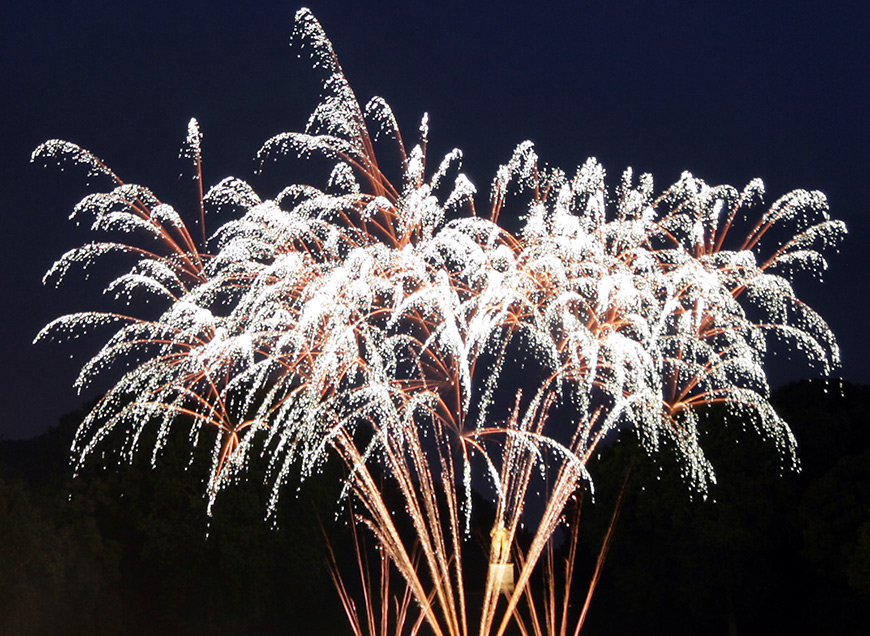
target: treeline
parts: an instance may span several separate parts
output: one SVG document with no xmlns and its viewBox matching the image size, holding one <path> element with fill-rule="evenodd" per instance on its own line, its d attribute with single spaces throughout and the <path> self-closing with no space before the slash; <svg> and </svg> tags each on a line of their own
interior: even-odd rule
<svg viewBox="0 0 870 636">
<path fill-rule="evenodd" d="M 257 481 L 243 482 L 223 493 L 209 519 L 204 498 L 208 448 L 200 448 L 191 463 L 187 437 L 171 441 L 154 469 L 149 452 L 141 452 L 131 464 L 118 465 L 117 459 L 94 456 L 79 476 L 72 479 L 68 446 L 84 412 L 68 414 L 58 427 L 33 440 L 0 442 L 0 635 L 153 635 L 200 634 L 243 635 L 342 633 L 346 621 L 324 564 L 322 523 L 327 529 L 334 525 L 339 475 L 323 475 L 306 482 L 303 493 L 286 492 L 274 524 L 264 521 L 268 489 Z"/>
<path fill-rule="evenodd" d="M 718 483 L 710 489 L 706 499 L 690 493 L 681 479 L 677 465 L 660 456 L 652 461 L 626 436 L 592 467 L 599 493 L 585 520 L 590 548 L 605 525 L 628 466 L 633 467 L 614 538 L 588 624 L 590 634 L 764 634 L 769 633 L 861 635 L 870 633 L 870 387 L 806 380 L 777 390 L 773 400 L 776 410 L 791 426 L 798 441 L 799 471 L 792 471 L 772 443 L 761 438 L 749 423 L 725 423 L 714 408 L 702 422 L 702 445 L 715 467 Z"/>
<path fill-rule="evenodd" d="M 208 456 L 189 458 L 187 438 L 171 442 L 155 469 L 147 452 L 120 467 L 115 458 L 96 457 L 76 479 L 70 477 L 68 447 L 83 412 L 66 415 L 59 426 L 32 440 L 0 442 L 0 635 L 83 634 L 348 634 L 342 610 L 325 566 L 323 526 L 341 563 L 354 561 L 344 517 L 335 518 L 341 474 L 332 467 L 304 484 L 297 496 L 291 487 L 282 499 L 275 527 L 264 521 L 268 489 L 254 478 L 222 493 L 211 519 L 205 513 L 203 482 Z M 705 498 L 691 494 L 665 452 L 651 461 L 628 434 L 603 452 L 591 468 L 597 487 L 593 505 L 587 495 L 581 515 L 581 548 L 574 580 L 576 603 L 582 602 L 596 555 L 627 474 L 628 480 L 611 547 L 583 634 L 714 634 L 807 633 L 867 634 L 870 624 L 870 387 L 803 382 L 780 389 L 774 397 L 778 412 L 791 424 L 799 443 L 801 472 L 790 471 L 769 441 L 764 441 L 748 423 L 726 423 L 714 409 L 703 419 L 703 445 L 717 469 L 718 482 Z"/>
</svg>

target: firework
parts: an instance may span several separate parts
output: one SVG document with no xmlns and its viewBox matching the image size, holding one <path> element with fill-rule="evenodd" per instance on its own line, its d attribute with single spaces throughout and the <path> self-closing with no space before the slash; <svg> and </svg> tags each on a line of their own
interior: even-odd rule
<svg viewBox="0 0 870 636">
<path fill-rule="evenodd" d="M 846 227 L 828 216 L 823 194 L 795 190 L 746 221 L 761 204 L 763 186 L 757 179 L 742 190 L 708 184 L 688 174 L 657 196 L 650 176 L 625 171 L 615 192 L 607 191 L 603 166 L 590 158 L 571 175 L 540 165 L 532 143 L 522 143 L 495 175 L 488 207 L 475 207 L 475 188 L 461 171 L 462 153 L 454 149 L 431 171 L 427 157 L 428 121 L 424 116 L 417 143 L 409 151 L 388 105 L 377 97 L 361 108 L 320 25 L 307 10 L 297 13 L 294 36 L 324 75 L 323 96 L 304 132 L 276 135 L 258 153 L 261 163 L 281 154 L 320 155 L 336 162 L 324 189 L 293 183 L 271 200 L 262 200 L 247 183 L 231 177 L 202 194 L 197 212 L 203 235 L 195 239 L 177 212 L 144 187 L 125 184 L 93 155 L 67 142 L 48 141 L 33 156 L 77 162 L 113 184 L 110 191 L 87 196 L 73 214 L 92 218 L 93 230 L 130 235 L 128 240 L 92 242 L 61 257 L 45 277 L 59 280 L 70 268 L 119 251 L 134 257 L 135 265 L 107 286 L 118 298 L 148 294 L 164 307 L 156 319 L 93 311 L 65 316 L 46 326 L 36 339 L 75 334 L 102 324 L 121 325 L 79 375 L 78 388 L 121 366 L 120 377 L 79 428 L 73 448 L 80 463 L 114 431 L 124 433 L 124 454 L 139 453 L 145 429 L 155 428 L 154 462 L 172 426 L 188 426 L 195 444 L 202 429 L 216 429 L 208 505 L 223 487 L 242 475 L 252 454 L 267 454 L 273 512 L 282 486 L 297 469 L 306 477 L 333 452 L 348 468 L 345 495 L 382 552 L 384 586 L 393 567 L 404 581 L 399 624 L 416 633 L 423 619 L 436 634 L 466 635 L 475 620 L 480 634 L 503 633 L 523 602 L 539 626 L 528 584 L 573 496 L 591 481 L 586 467 L 601 441 L 620 429 L 633 428 L 650 454 L 665 446 L 676 449 L 689 484 L 702 491 L 715 475 L 698 442 L 697 416 L 709 404 L 722 403 L 776 442 L 786 459 L 795 461 L 793 436 L 769 404 L 763 357 L 771 337 L 791 344 L 826 374 L 839 363 L 836 341 L 824 321 L 796 297 L 789 280 L 795 270 L 824 268 L 822 249 L 840 241 Z M 495 503 L 486 580 L 475 582 L 463 566 L 471 529 L 473 485 Z M 392 184 L 380 169 L 374 139 L 391 138 L 401 158 L 401 184 Z M 502 388 L 519 363 L 532 370 L 516 399 L 506 402 Z M 201 187 L 199 128 L 191 120 L 183 154 L 192 160 Z M 517 534 L 530 498 L 542 501 L 525 546 Z M 515 234 L 497 224 L 505 210 L 522 205 L 523 225 Z M 206 211 L 236 211 L 209 237 L 205 231 Z M 467 590 L 477 585 L 483 592 L 479 616 L 474 620 Z M 345 589 L 338 585 L 358 633 L 363 628 Z M 406 622 L 410 598 L 415 601 L 421 619 Z M 555 626 L 555 603 L 546 624 Z"/>
</svg>

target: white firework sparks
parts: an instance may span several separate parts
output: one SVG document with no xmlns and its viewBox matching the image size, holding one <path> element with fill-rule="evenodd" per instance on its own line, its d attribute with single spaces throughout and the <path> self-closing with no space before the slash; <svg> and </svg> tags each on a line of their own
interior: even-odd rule
<svg viewBox="0 0 870 636">
<path fill-rule="evenodd" d="M 573 175 L 540 166 L 533 144 L 525 141 L 496 175 L 485 215 L 474 206 L 475 188 L 461 170 L 462 152 L 451 151 L 432 174 L 427 173 L 428 120 L 424 117 L 418 144 L 407 152 L 391 108 L 379 97 L 361 109 L 320 26 L 307 9 L 298 12 L 294 34 L 325 74 L 322 98 L 303 133 L 280 134 L 262 146 L 260 161 L 281 153 L 324 156 L 336 162 L 325 189 L 293 183 L 272 200 L 263 200 L 243 180 L 226 179 L 201 196 L 202 239 L 194 239 L 177 212 L 144 187 L 125 184 L 91 153 L 56 139 L 39 146 L 33 157 L 75 162 L 114 182 L 111 191 L 86 196 L 72 215 L 91 218 L 94 231 L 131 235 L 129 242 L 95 241 L 62 256 L 45 277 L 54 279 L 109 253 L 126 252 L 137 262 L 106 288 L 117 296 L 149 295 L 165 309 L 155 320 L 89 311 L 62 317 L 45 326 L 36 339 L 77 335 L 97 325 L 120 323 L 120 327 L 81 371 L 77 387 L 121 365 L 120 377 L 83 423 L 73 445 L 80 462 L 114 431 L 125 431 L 127 456 L 138 452 L 145 428 L 156 427 L 155 461 L 172 426 L 216 429 L 209 498 L 242 473 L 252 453 L 268 453 L 274 505 L 294 466 L 310 475 L 332 451 L 350 468 L 346 491 L 358 504 L 360 517 L 405 581 L 424 618 L 436 634 L 469 634 L 466 572 L 462 568 L 473 481 L 486 481 L 498 507 L 491 559 L 503 567 L 511 553 L 523 557 L 518 581 L 498 619 L 499 588 L 491 573 L 485 584 L 479 634 L 503 633 L 527 590 L 528 580 L 572 496 L 589 478 L 586 465 L 607 433 L 631 426 L 651 454 L 666 444 L 678 450 L 688 482 L 702 491 L 715 475 L 698 442 L 697 415 L 708 405 L 721 402 L 776 442 L 787 459 L 795 461 L 794 437 L 768 402 L 769 389 L 762 362 L 771 337 L 791 345 L 826 374 L 839 364 L 837 342 L 823 319 L 796 297 L 789 279 L 795 270 L 825 268 L 822 250 L 843 238 L 845 225 L 829 218 L 823 194 L 795 190 L 764 210 L 742 239 L 733 237 L 762 199 L 763 185 L 756 179 L 743 190 L 710 185 L 687 173 L 661 195 L 654 194 L 652 177 L 626 171 L 612 194 L 605 186 L 605 169 L 592 158 Z M 541 516 L 528 548 L 516 546 L 518 525 L 539 465 L 550 472 Z M 393 185 L 380 170 L 374 147 L 379 135 L 396 143 L 402 163 L 402 184 Z M 498 396 L 498 386 L 520 364 L 534 369 L 512 411 Z M 514 235 L 497 222 L 519 193 L 527 200 L 523 228 Z M 200 129 L 192 119 L 182 154 L 194 163 L 200 186 Z M 375 466 L 406 505 L 401 525 L 388 505 Z M 205 209 L 239 211 L 206 240 Z M 552 426 L 546 414 L 555 403 L 573 414 L 573 425 Z M 413 531 L 410 540 L 399 527 L 407 523 Z M 772 236 L 790 238 L 768 248 Z"/>
</svg>

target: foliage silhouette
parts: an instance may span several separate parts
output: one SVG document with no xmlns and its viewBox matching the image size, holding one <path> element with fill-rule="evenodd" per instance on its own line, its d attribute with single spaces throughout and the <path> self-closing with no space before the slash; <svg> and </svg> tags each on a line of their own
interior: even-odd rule
<svg viewBox="0 0 870 636">
<path fill-rule="evenodd" d="M 629 436 L 602 451 L 595 473 L 597 495 L 583 502 L 578 572 L 590 572 L 627 466 L 635 463 L 614 541 L 585 629 L 590 634 L 635 634 L 651 625 L 670 634 L 772 632 L 862 634 L 870 621 L 867 609 L 867 522 L 860 516 L 870 508 L 866 463 L 870 440 L 870 388 L 843 384 L 842 389 L 819 382 L 804 382 L 779 389 L 772 398 L 792 422 L 804 459 L 801 472 L 784 471 L 766 444 L 737 426 L 722 427 L 713 413 L 705 440 L 721 479 L 706 501 L 688 494 L 672 463 L 650 461 Z M 0 634 L 11 636 L 54 634 L 200 634 L 210 629 L 223 633 L 345 633 L 347 629 L 323 567 L 319 522 L 332 526 L 335 475 L 313 481 L 298 499 L 290 496 L 277 532 L 262 523 L 262 491 L 255 484 L 227 490 L 209 527 L 201 487 L 205 458 L 189 469 L 184 445 L 155 470 L 144 462 L 125 467 L 108 460 L 70 480 L 65 453 L 82 411 L 41 437 L 22 441 L 0 441 L 0 587 Z M 352 545 L 340 542 L 334 545 L 340 564 L 352 562 Z M 486 506 L 479 500 L 481 513 L 480 540 L 485 540 Z M 566 548 L 564 533 L 558 537 L 559 550 Z M 828 504 L 844 514 L 829 515 Z M 833 535 L 843 540 L 832 548 Z"/>
<path fill-rule="evenodd" d="M 170 440 L 161 466 L 152 468 L 146 458 L 120 465 L 110 457 L 96 460 L 71 479 L 67 453 L 55 454 L 59 438 L 68 449 L 83 412 L 78 412 L 44 435 L 24 442 L 0 442 L 0 496 L 0 567 L 2 588 L 0 634 L 14 636 L 53 634 L 201 634 L 208 630 L 231 634 L 285 634 L 287 624 L 303 630 L 340 633 L 345 624 L 323 565 L 321 524 L 333 525 L 336 475 L 313 479 L 303 498 L 289 495 L 274 528 L 263 522 L 264 494 L 256 484 L 243 484 L 227 493 L 209 518 L 202 492 L 209 456 L 201 453 L 191 461 L 187 440 Z"/>
<path fill-rule="evenodd" d="M 738 423 L 723 421 L 715 409 L 702 420 L 703 441 L 720 478 L 704 500 L 687 492 L 673 463 L 660 458 L 654 464 L 629 436 L 603 452 L 594 474 L 598 488 L 597 502 L 585 512 L 588 551 L 593 549 L 620 477 L 629 463 L 634 463 L 631 484 L 602 583 L 595 601 L 598 611 L 590 616 L 588 633 L 633 634 L 655 625 L 658 632 L 674 634 L 813 633 L 864 634 L 870 621 L 864 594 L 866 589 L 865 522 L 870 503 L 867 475 L 870 423 L 870 391 L 867 387 L 817 381 L 789 385 L 773 393 L 773 402 L 782 409 L 795 433 L 803 461 L 800 473 L 784 468 L 767 444 Z M 838 437 L 814 448 L 817 438 Z"/>
</svg>

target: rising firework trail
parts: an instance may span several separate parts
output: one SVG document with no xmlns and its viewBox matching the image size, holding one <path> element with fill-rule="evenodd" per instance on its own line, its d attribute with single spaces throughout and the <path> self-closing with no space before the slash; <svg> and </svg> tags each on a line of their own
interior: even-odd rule
<svg viewBox="0 0 870 636">
<path fill-rule="evenodd" d="M 324 188 L 295 182 L 265 201 L 244 181 L 228 177 L 204 193 L 193 215 L 203 232 L 190 232 L 181 214 L 145 187 L 125 183 L 92 154 L 68 142 L 50 140 L 34 151 L 34 160 L 80 163 L 108 189 L 85 197 L 72 213 L 109 237 L 70 251 L 53 265 L 45 279 L 59 283 L 69 269 L 121 252 L 135 263 L 106 287 L 119 300 L 147 296 L 163 308 L 156 318 L 90 311 L 63 316 L 43 328 L 36 340 L 78 335 L 97 326 L 115 325 L 114 334 L 83 368 L 75 385 L 81 389 L 102 375 L 115 373 L 115 383 L 82 423 L 72 446 L 77 463 L 118 435 L 127 459 L 142 450 L 147 438 L 155 462 L 173 427 L 189 427 L 192 443 L 213 438 L 208 504 L 262 452 L 268 459 L 272 514 L 283 484 L 298 471 L 309 476 L 333 453 L 348 469 L 345 491 L 356 520 L 374 538 L 386 565 L 404 581 L 395 631 L 417 633 L 423 620 L 436 635 L 502 634 L 512 619 L 542 632 L 529 582 L 574 496 L 592 483 L 586 466 L 604 438 L 631 427 L 649 453 L 672 447 L 691 486 L 702 492 L 716 477 L 698 441 L 698 414 L 718 403 L 774 441 L 788 461 L 795 462 L 795 438 L 771 406 L 763 359 L 771 339 L 799 351 L 824 374 L 840 363 L 835 338 L 822 318 L 796 296 L 790 281 L 794 271 L 824 269 L 823 251 L 843 238 L 845 225 L 830 218 L 821 192 L 793 191 L 765 207 L 759 179 L 742 189 L 708 184 L 688 173 L 658 195 L 650 175 L 625 170 L 615 190 L 606 188 L 604 167 L 590 158 L 572 174 L 540 164 L 533 143 L 523 142 L 495 175 L 488 204 L 481 207 L 475 188 L 461 170 L 462 151 L 450 151 L 436 166 L 427 156 L 429 128 L 425 115 L 410 150 L 387 103 L 378 97 L 360 106 L 328 40 L 310 11 L 299 11 L 293 37 L 323 74 L 322 97 L 303 132 L 278 134 L 257 155 L 263 169 L 285 155 L 326 157 L 335 163 Z M 464 568 L 472 523 L 472 488 L 489 495 L 495 506 L 485 581 Z M 201 188 L 200 130 L 192 119 L 182 154 L 191 160 Z M 387 143 L 399 157 L 401 181 L 393 184 L 381 169 L 377 151 Z M 566 633 L 568 605 L 550 601 L 546 629 Z M 503 389 L 520 365 L 529 371 L 518 395 L 507 400 Z M 342 597 L 358 633 L 365 623 L 341 583 Z M 498 225 L 500 217 L 518 211 L 524 222 L 517 233 Z M 205 218 L 227 218 L 209 237 Z M 523 541 L 518 528 L 527 516 L 532 527 Z M 419 610 L 419 619 L 409 619 L 409 598 Z M 531 500 L 539 501 L 533 521 L 526 511 Z"/>
</svg>

